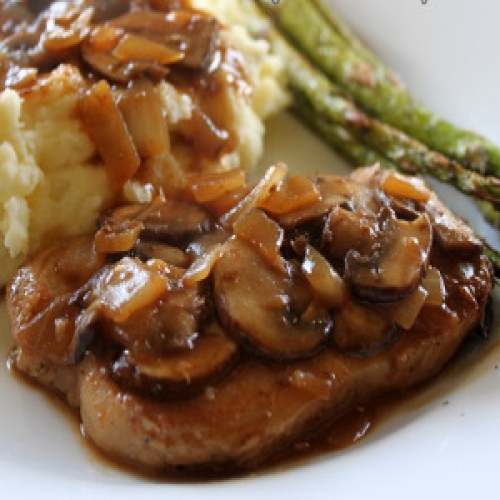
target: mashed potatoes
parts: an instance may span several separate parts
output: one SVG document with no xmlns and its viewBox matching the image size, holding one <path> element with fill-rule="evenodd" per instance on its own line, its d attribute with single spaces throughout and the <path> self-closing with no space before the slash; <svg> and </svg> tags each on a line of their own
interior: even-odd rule
<svg viewBox="0 0 500 500">
<path fill-rule="evenodd" d="M 100 212 L 117 199 L 94 144 L 85 130 L 77 110 L 79 95 L 86 84 L 77 68 L 62 64 L 38 85 L 22 95 L 11 89 L 4 90 L 0 95 L 0 286 L 4 284 L 27 255 L 42 244 L 54 238 L 91 230 Z M 287 105 L 281 62 L 270 53 L 266 42 L 253 40 L 239 21 L 259 23 L 250 8 L 251 2 L 228 0 L 192 0 L 192 6 L 212 12 L 223 24 L 220 36 L 226 45 L 237 50 L 238 64 L 242 65 L 247 86 L 243 91 L 236 86 L 227 85 L 225 100 L 233 120 L 234 146 L 217 159 L 200 157 L 194 158 L 188 143 L 172 140 L 170 159 L 162 165 L 164 178 L 173 184 L 181 182 L 186 171 L 192 168 L 195 161 L 197 170 L 216 170 L 240 167 L 252 170 L 262 153 L 264 129 L 263 120 Z M 192 95 L 165 81 L 156 86 L 170 131 L 176 132 L 190 119 L 194 109 Z M 149 201 L 154 193 L 154 187 L 138 178 L 128 181 L 121 190 L 120 197 L 133 201 Z"/>
</svg>

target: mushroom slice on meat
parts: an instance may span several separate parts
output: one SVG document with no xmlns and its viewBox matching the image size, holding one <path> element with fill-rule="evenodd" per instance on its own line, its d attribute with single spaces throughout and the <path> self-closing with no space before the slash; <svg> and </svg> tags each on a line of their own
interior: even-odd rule
<svg viewBox="0 0 500 500">
<path fill-rule="evenodd" d="M 172 243 L 176 243 L 187 237 L 192 237 L 206 233 L 213 228 L 214 222 L 209 213 L 199 206 L 189 202 L 174 200 L 156 200 L 147 205 L 136 204 L 117 208 L 106 215 L 100 222 L 101 227 L 107 224 L 116 226 L 128 220 L 136 220 L 142 223 L 141 239 L 161 241 Z"/>
<path fill-rule="evenodd" d="M 143 261 L 153 259 L 160 260 L 170 265 L 176 266 L 178 268 L 188 268 L 192 260 L 189 255 L 177 247 L 162 243 L 146 241 L 138 241 L 131 250 Z"/>
<path fill-rule="evenodd" d="M 325 310 L 314 310 L 310 289 L 306 280 L 290 266 L 284 271 L 270 265 L 265 258 L 252 246 L 236 238 L 227 242 L 223 256 L 213 268 L 214 294 L 217 311 L 223 325 L 253 350 L 267 357 L 280 360 L 305 358 L 318 352 L 325 343 L 332 325 L 332 320 Z"/>
<path fill-rule="evenodd" d="M 392 210 L 384 208 L 379 214 L 379 236 L 369 250 L 362 253 L 356 250 L 350 250 L 347 254 L 345 260 L 345 275 L 353 291 L 360 299 L 372 302 L 394 302 L 406 297 L 416 290 L 428 266 L 432 239 L 432 227 L 427 214 L 422 214 L 412 221 L 408 221 L 396 219 Z"/>
<path fill-rule="evenodd" d="M 112 376 L 116 383 L 125 388 L 159 399 L 167 399 L 190 396 L 195 392 L 202 390 L 209 384 L 215 382 L 233 366 L 238 357 L 238 345 L 218 325 L 213 324 L 201 333 L 193 342 L 190 348 L 175 351 L 161 355 L 138 356 L 126 350 L 112 365 Z"/>
<path fill-rule="evenodd" d="M 468 255 L 478 255 L 483 249 L 483 244 L 470 227 L 461 219 L 452 213 L 450 209 L 443 204 L 433 192 L 425 207 L 431 218 L 433 226 L 435 240 L 440 246 L 446 250 Z"/>
<path fill-rule="evenodd" d="M 376 241 L 378 234 L 378 222 L 375 214 L 367 212 L 352 211 L 337 205 L 329 214 L 323 232 L 323 246 L 328 256 L 335 261 L 343 261 L 349 251 L 354 250 L 362 254 L 369 253 Z"/>
<path fill-rule="evenodd" d="M 209 231 L 213 225 L 213 221 L 210 215 L 202 208 L 192 203 L 180 201 L 167 200 L 162 203 L 157 204 L 149 210 L 146 216 L 143 220 L 144 226 L 143 237 L 161 240 L 178 240 L 188 236 L 195 236 Z"/>
</svg>

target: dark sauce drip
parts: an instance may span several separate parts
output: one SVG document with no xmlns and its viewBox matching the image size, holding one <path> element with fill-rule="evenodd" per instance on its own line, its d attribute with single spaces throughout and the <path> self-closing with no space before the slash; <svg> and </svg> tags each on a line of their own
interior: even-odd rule
<svg viewBox="0 0 500 500">
<path fill-rule="evenodd" d="M 361 446 L 383 426 L 391 426 L 391 422 L 407 413 L 436 405 L 447 406 L 452 398 L 454 392 L 476 381 L 492 366 L 495 370 L 499 369 L 500 341 L 498 331 L 494 337 L 487 340 L 478 335 L 472 336 L 464 343 L 455 357 L 438 377 L 404 392 L 357 408 L 335 422 L 320 426 L 310 437 L 295 443 L 248 473 L 239 470 L 223 474 L 225 479 L 242 479 L 246 477 L 278 473 L 307 464 L 320 457 L 330 456 L 333 469 L 337 452 L 351 448 L 356 454 L 356 446 Z M 82 445 L 89 460 L 100 466 L 117 469 L 128 475 L 159 483 L 186 483 L 190 484 L 222 481 L 220 475 L 213 471 L 187 470 L 180 467 L 155 471 L 137 468 L 137 464 L 129 464 L 103 453 L 85 434 L 85 430 L 81 425 L 79 412 L 67 404 L 64 397 L 50 391 L 42 391 L 48 403 L 56 409 L 72 430 L 81 436 Z M 10 372 L 18 381 L 39 392 L 39 385 L 17 369 L 15 363 L 9 358 L 7 365 Z"/>
</svg>

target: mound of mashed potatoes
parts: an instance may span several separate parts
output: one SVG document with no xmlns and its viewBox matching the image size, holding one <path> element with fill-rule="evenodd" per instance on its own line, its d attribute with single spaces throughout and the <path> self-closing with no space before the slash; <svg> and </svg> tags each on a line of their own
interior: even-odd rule
<svg viewBox="0 0 500 500">
<path fill-rule="evenodd" d="M 225 80 L 230 83 L 223 88 L 225 113 L 231 120 L 231 139 L 218 154 L 203 155 L 191 145 L 190 134 L 196 139 L 197 127 L 191 127 L 196 107 L 193 91 L 167 78 L 155 82 L 156 92 L 160 99 L 162 113 L 170 133 L 168 155 L 163 155 L 160 161 L 142 161 L 138 173 L 119 186 L 114 185 L 107 172 L 99 148 L 82 119 L 79 110 L 79 100 L 90 84 L 79 66 L 65 60 L 44 74 L 36 73 L 36 80 L 25 87 L 17 81 L 33 76 L 18 70 L 12 79 L 12 68 L 3 69 L 3 90 L 0 94 L 0 289 L 27 256 L 47 241 L 91 230 L 102 211 L 119 201 L 150 201 L 159 191 L 166 192 L 183 184 L 187 175 L 202 171 L 217 171 L 241 167 L 250 170 L 256 165 L 263 151 L 264 120 L 283 109 L 288 104 L 282 64 L 270 51 L 266 41 L 255 40 L 248 35 L 249 23 L 260 23 L 250 0 L 192 0 L 189 6 L 212 14 L 219 21 L 219 36 L 224 45 L 226 57 L 224 62 Z M 59 9 L 83 2 L 55 2 Z M 92 1 L 80 17 L 92 11 Z M 3 34 L 4 39 L 15 36 L 13 32 Z M 1 7 L 4 21 L 7 7 Z"/>
</svg>

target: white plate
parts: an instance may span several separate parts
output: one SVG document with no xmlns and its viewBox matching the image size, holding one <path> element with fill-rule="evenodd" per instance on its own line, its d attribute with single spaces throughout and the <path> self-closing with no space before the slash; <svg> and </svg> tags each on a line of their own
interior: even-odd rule
<svg viewBox="0 0 500 500">
<path fill-rule="evenodd" d="M 156 482 L 127 474 L 97 459 L 83 443 L 75 423 L 40 391 L 21 383 L 10 375 L 3 365 L 0 369 L 0 489 L 2 498 L 67 499 L 117 497 L 125 500 L 134 497 L 188 499 L 201 497 L 218 499 L 275 498 L 403 498 L 407 499 L 440 498 L 500 498 L 500 483 L 497 470 L 500 447 L 500 348 L 496 347 L 500 329 L 497 322 L 491 341 L 475 346 L 475 352 L 466 354 L 428 390 L 387 420 L 358 445 L 344 451 L 320 457 L 282 472 L 257 475 L 249 478 L 203 484 Z M 500 29 L 500 3 L 496 0 L 414 0 L 329 0 L 333 5 L 399 73 L 415 94 L 435 110 L 457 123 L 481 132 L 500 144 Z M 282 116 L 271 122 L 265 163 L 285 159 L 293 169 L 342 170 L 342 165 L 330 151 L 288 116 Z M 498 234 L 485 226 L 469 204 L 445 191 L 448 201 L 483 234 L 498 244 Z M 11 343 L 5 313 L 0 312 L 0 354 L 5 359 Z"/>
</svg>

